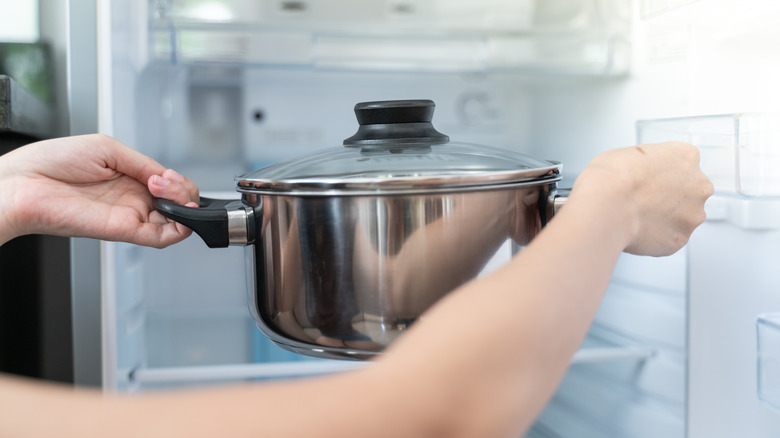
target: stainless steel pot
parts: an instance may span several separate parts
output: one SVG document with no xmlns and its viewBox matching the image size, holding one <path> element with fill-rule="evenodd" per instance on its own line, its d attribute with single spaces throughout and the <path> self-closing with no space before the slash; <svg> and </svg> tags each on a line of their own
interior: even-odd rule
<svg viewBox="0 0 780 438">
<path fill-rule="evenodd" d="M 509 241 L 518 246 L 526 245 L 553 216 L 556 182 L 560 180 L 560 165 L 500 149 L 454 142 L 434 129 L 431 123 L 434 105 L 431 101 L 362 102 L 354 107 L 360 126 L 356 134 L 344 141 L 344 145 L 294 160 L 282 162 L 236 178 L 236 190 L 242 193 L 241 201 L 201 200 L 201 208 L 188 208 L 159 199 L 154 202 L 159 212 L 192 228 L 211 247 L 247 245 L 249 308 L 260 330 L 281 347 L 304 354 L 341 359 L 367 359 L 379 353 L 410 326 L 439 298 L 477 276 L 499 247 Z"/>
</svg>

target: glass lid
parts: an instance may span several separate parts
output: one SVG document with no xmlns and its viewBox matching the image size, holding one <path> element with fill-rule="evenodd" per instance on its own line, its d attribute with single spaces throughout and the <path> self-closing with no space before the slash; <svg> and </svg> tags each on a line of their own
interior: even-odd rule
<svg viewBox="0 0 780 438">
<path fill-rule="evenodd" d="M 498 185 L 509 184 L 513 185 L 556 181 L 560 179 L 560 164 L 536 159 L 526 155 L 502 149 L 466 143 L 450 142 L 447 136 L 436 131 L 431 123 L 435 103 L 429 100 L 361 102 L 354 108 L 360 125 L 356 134 L 344 141 L 344 145 L 271 165 L 236 179 L 237 188 L 240 192 L 278 194 L 283 191 L 301 195 L 332 194 L 353 195 L 366 193 L 481 189 L 494 188 Z"/>
</svg>

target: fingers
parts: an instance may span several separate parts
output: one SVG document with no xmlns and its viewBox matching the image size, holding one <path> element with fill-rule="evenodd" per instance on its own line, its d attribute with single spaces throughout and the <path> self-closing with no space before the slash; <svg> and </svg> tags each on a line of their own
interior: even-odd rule
<svg viewBox="0 0 780 438">
<path fill-rule="evenodd" d="M 197 186 L 191 181 L 171 169 L 167 169 L 160 175 L 153 175 L 148 178 L 147 185 L 148 189 L 155 197 L 162 198 L 184 205 L 190 202 L 194 202 L 196 206 L 199 199 Z"/>
<path fill-rule="evenodd" d="M 654 163 L 646 163 L 643 183 L 636 191 L 635 201 L 643 200 L 638 210 L 641 227 L 635 241 L 625 250 L 630 253 L 656 256 L 668 255 L 674 253 L 685 245 L 693 232 L 706 218 L 704 207 L 706 201 L 714 192 L 713 184 L 700 169 L 700 153 L 697 147 L 679 142 L 670 142 L 656 145 L 644 145 L 645 150 L 658 156 Z"/>
<path fill-rule="evenodd" d="M 700 168 L 700 151 L 695 146 L 678 142 L 667 143 L 648 144 L 610 150 L 596 157 L 575 182 L 573 193 L 576 199 L 610 199 L 614 204 L 614 214 L 621 214 L 627 241 L 624 250 L 629 253 L 654 256 L 670 255 L 685 245 L 691 234 L 705 219 L 704 204 L 713 191 L 712 184 Z"/>
<path fill-rule="evenodd" d="M 191 201 L 198 202 L 199 198 L 198 188 L 194 182 L 170 169 L 166 169 L 160 163 L 112 137 L 100 134 L 80 137 L 86 141 L 101 144 L 105 153 L 105 161 L 108 167 L 133 178 L 142 183 L 149 183 L 150 179 L 156 176 L 161 176 L 166 180 L 181 185 L 187 195 L 187 201 L 180 201 L 181 198 L 175 199 L 168 197 L 169 191 L 174 190 L 178 192 L 179 188 L 162 189 L 165 194 L 161 195 L 156 195 L 182 204 Z M 165 181 L 156 180 L 155 185 L 159 188 L 166 187 Z"/>
<path fill-rule="evenodd" d="M 135 235 L 133 239 L 133 243 L 145 246 L 159 248 L 163 248 L 179 242 L 190 236 L 192 232 L 190 229 L 178 223 L 171 221 L 164 223 L 159 223 L 167 220 L 157 212 L 153 212 L 154 219 L 142 225 L 142 226 Z"/>
<path fill-rule="evenodd" d="M 159 175 L 153 175 L 148 178 L 147 185 L 148 189 L 153 196 L 171 201 L 189 207 L 197 207 L 199 198 L 197 186 L 190 180 L 171 169 L 166 169 Z M 149 228 L 143 231 L 146 235 L 138 237 L 144 241 L 143 245 L 161 248 L 179 242 L 193 233 L 188 227 L 167 218 L 155 211 L 151 211 L 149 218 Z"/>
<path fill-rule="evenodd" d="M 199 190 L 197 186 L 194 182 L 171 169 L 167 169 L 163 172 L 162 177 L 168 180 L 180 185 L 186 191 L 187 195 L 189 201 L 193 201 L 197 204 L 199 201 Z"/>
<path fill-rule="evenodd" d="M 104 152 L 104 159 L 108 167 L 115 170 L 120 173 L 127 175 L 143 183 L 149 179 L 152 175 L 160 175 L 166 168 L 150 157 L 141 153 L 119 141 L 109 136 L 101 134 L 94 134 L 81 137 L 85 140 L 99 144 Z"/>
</svg>

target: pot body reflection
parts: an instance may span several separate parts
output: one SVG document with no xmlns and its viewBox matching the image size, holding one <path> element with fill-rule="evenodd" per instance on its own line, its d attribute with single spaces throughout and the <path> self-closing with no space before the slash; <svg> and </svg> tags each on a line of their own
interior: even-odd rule
<svg viewBox="0 0 780 438">
<path fill-rule="evenodd" d="M 429 194 L 358 196 L 295 196 L 243 194 L 243 202 L 264 217 L 256 221 L 258 242 L 247 247 L 249 305 L 258 326 L 271 340 L 286 349 L 308 355 L 344 359 L 368 359 L 379 353 L 407 329 L 440 298 L 478 275 L 500 246 L 511 240 L 515 245 L 523 246 L 536 236 L 552 214 L 549 200 L 556 187 L 554 183 L 506 186 L 498 189 Z"/>
</svg>

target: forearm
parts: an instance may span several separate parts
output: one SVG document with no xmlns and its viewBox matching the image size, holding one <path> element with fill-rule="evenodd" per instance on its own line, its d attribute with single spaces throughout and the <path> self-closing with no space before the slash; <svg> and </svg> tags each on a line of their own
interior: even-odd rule
<svg viewBox="0 0 780 438">
<path fill-rule="evenodd" d="M 493 275 L 467 285 L 443 299 L 377 363 L 363 370 L 333 377 L 284 383 L 135 397 L 107 397 L 98 393 L 82 394 L 73 399 L 45 388 L 21 388 L 1 382 L 0 407 L 16 413 L 0 424 L 0 435 L 37 436 L 134 436 L 169 436 L 183 433 L 193 437 L 221 434 L 237 437 L 250 436 L 386 437 L 463 436 L 518 436 L 538 414 L 554 390 L 587 329 L 625 239 L 618 231 L 621 218 L 572 203 L 510 264 Z"/>
<path fill-rule="evenodd" d="M 606 199 L 601 206 L 585 205 L 587 196 L 568 205 L 530 245 L 507 266 L 493 275 L 469 284 L 444 299 L 414 329 L 398 342 L 383 365 L 395 375 L 390 377 L 398 389 L 418 387 L 417 393 L 442 395 L 429 403 L 450 407 L 443 411 L 443 424 L 453 424 L 452 436 L 502 436 L 517 435 L 530 424 L 551 396 L 588 329 L 618 257 L 628 240 L 624 213 L 616 209 L 610 213 L 610 204 Z"/>
<path fill-rule="evenodd" d="M 134 395 L 109 395 L 90 389 L 60 388 L 36 382 L 0 376 L 0 410 L 3 414 L 0 423 L 0 436 L 29 437 L 117 438 L 186 436 L 191 438 L 225 436 L 234 438 L 255 437 L 295 438 L 306 437 L 358 438 L 368 436 L 415 436 L 402 433 L 397 435 L 384 433 L 411 431 L 420 424 L 406 423 L 396 415 L 406 411 L 377 396 L 374 376 L 365 369 L 348 374 L 275 383 L 223 386 L 215 388 L 156 392 Z"/>
<path fill-rule="evenodd" d="M 444 298 L 406 335 L 400 339 L 382 360 L 366 369 L 339 376 L 294 382 L 134 397 L 107 397 L 97 393 L 83 393 L 72 399 L 49 388 L 23 388 L 2 384 L 0 408 L 8 407 L 17 414 L 0 423 L 0 436 L 19 431 L 19 436 L 91 436 L 85 433 L 108 436 L 170 436 L 181 432 L 193 437 L 220 434 L 238 437 L 247 436 L 389 437 L 460 436 L 518 436 L 532 422 L 553 392 L 587 330 L 621 249 L 625 246 L 624 221 L 619 212 L 611 214 L 582 200 L 569 204 L 528 247 L 502 270 L 465 286 Z"/>
<path fill-rule="evenodd" d="M 86 390 L 79 390 L 62 385 L 44 384 L 32 379 L 13 377 L 0 374 L 0 430 L 0 436 L 7 437 L 78 437 L 83 438 L 101 436 L 96 427 L 102 417 L 101 404 L 95 402 L 99 400 L 99 393 Z"/>
</svg>

